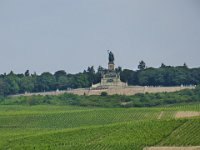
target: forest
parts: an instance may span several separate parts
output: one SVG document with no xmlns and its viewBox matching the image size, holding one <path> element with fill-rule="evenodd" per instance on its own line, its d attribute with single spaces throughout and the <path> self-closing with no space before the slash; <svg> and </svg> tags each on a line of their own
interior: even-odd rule
<svg viewBox="0 0 200 150">
<path fill-rule="evenodd" d="M 40 75 L 36 73 L 30 74 L 29 70 L 24 71 L 26 73 L 16 74 L 12 71 L 7 74 L 5 73 L 0 75 L 0 95 L 3 96 L 25 93 L 26 92 L 43 92 L 48 91 L 63 90 L 79 88 L 87 88 L 96 83 L 100 82 L 103 73 L 104 73 L 108 70 L 100 66 L 95 70 L 92 65 L 82 72 L 74 74 L 67 73 L 65 70 L 60 70 L 53 73 L 48 72 L 44 72 Z M 158 68 L 150 67 L 146 67 L 146 65 L 142 60 L 138 66 L 138 70 L 122 69 L 121 67 L 117 67 L 116 70 L 120 75 L 122 81 L 128 83 L 128 85 L 153 86 L 170 86 L 191 85 L 196 85 L 200 84 L 200 68 L 190 68 L 185 64 L 182 66 L 167 66 L 163 64 Z"/>
</svg>

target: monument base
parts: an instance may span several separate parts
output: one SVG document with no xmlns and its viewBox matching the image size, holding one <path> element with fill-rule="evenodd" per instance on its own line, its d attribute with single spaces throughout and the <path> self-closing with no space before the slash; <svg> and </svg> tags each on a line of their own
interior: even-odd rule
<svg viewBox="0 0 200 150">
<path fill-rule="evenodd" d="M 114 71 L 110 71 L 103 75 L 103 78 L 102 78 L 100 83 L 92 85 L 92 87 L 90 88 L 95 89 L 103 89 L 114 88 L 121 87 L 119 88 L 123 87 L 127 87 L 128 86 L 127 83 L 122 82 L 120 79 L 120 75 L 118 74 Z"/>
</svg>

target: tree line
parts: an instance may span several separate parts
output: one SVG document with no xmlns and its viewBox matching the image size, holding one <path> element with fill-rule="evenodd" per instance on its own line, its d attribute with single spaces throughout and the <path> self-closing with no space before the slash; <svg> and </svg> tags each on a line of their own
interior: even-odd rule
<svg viewBox="0 0 200 150">
<path fill-rule="evenodd" d="M 58 71 L 53 74 L 49 72 L 45 72 L 39 75 L 35 73 L 34 74 L 30 74 L 28 69 L 25 73 L 20 74 L 16 74 L 12 71 L 7 74 L 5 73 L 0 75 L 0 95 L 4 96 L 9 95 L 28 92 L 35 92 L 54 91 L 58 89 L 63 90 L 79 88 L 89 88 L 93 84 L 100 82 L 103 73 L 107 72 L 108 70 L 100 66 L 98 68 L 95 72 L 93 65 L 82 72 L 74 74 L 67 73 L 63 70 Z M 121 79 L 123 82 L 127 82 L 130 85 L 153 86 L 170 86 L 187 85 L 191 85 L 189 84 L 195 85 L 200 84 L 200 68 L 188 68 L 186 64 L 182 66 L 167 66 L 163 64 L 158 68 L 146 67 L 145 61 L 141 61 L 138 66 L 138 70 L 123 69 L 120 67 L 116 68 L 116 72 L 120 73 Z"/>
<path fill-rule="evenodd" d="M 183 66 L 175 66 L 177 67 L 171 66 L 167 66 L 162 63 L 160 67 L 159 68 L 147 67 L 146 67 L 144 62 L 142 60 L 138 66 L 139 70 L 136 71 L 125 69 L 120 73 L 121 77 L 121 80 L 128 83 L 129 85 L 133 85 L 152 86 L 171 86 L 190 85 L 196 85 L 200 84 L 200 67 L 198 68 L 188 68 L 185 62 Z"/>
</svg>

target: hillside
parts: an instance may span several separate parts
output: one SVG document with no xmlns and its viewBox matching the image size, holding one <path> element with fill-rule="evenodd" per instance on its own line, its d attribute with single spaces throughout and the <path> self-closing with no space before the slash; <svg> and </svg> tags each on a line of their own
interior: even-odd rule
<svg viewBox="0 0 200 150">
<path fill-rule="evenodd" d="M 138 93 L 134 95 L 120 95 L 118 94 L 110 95 L 106 92 L 105 91 L 100 93 L 100 95 L 79 95 L 68 93 L 51 95 L 25 95 L 21 95 L 9 97 L 0 97 L 0 104 L 13 105 L 37 105 L 41 104 L 58 105 L 71 105 L 91 107 L 111 107 L 109 108 L 118 107 L 146 107 L 161 106 L 174 104 L 178 104 L 196 102 L 200 102 L 200 86 L 196 86 L 196 88 L 194 89 L 186 89 L 179 91 L 174 92 L 146 93 Z"/>
<path fill-rule="evenodd" d="M 108 150 L 129 150 L 136 149 L 140 150 L 148 146 L 200 146 L 200 116 L 181 116 L 184 118 L 177 118 L 176 115 L 179 112 L 191 113 L 192 112 L 200 112 L 200 102 L 188 105 L 175 105 L 168 107 L 136 108 L 90 108 L 74 106 L 37 105 L 36 106 L 20 105 L 0 105 L 0 149 L 11 149 L 20 150 L 27 149 L 32 150 L 37 149 L 41 150 L 48 149 L 56 150 L 54 149 L 66 149 L 73 150 L 71 149 L 99 150 L 103 149 Z"/>
</svg>

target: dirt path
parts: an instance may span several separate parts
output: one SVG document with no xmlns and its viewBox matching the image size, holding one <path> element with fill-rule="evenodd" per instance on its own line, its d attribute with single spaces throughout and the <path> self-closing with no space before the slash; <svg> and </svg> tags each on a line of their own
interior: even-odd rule
<svg viewBox="0 0 200 150">
<path fill-rule="evenodd" d="M 164 112 L 162 110 L 158 117 L 158 119 L 162 119 L 160 118 L 162 117 Z"/>
<path fill-rule="evenodd" d="M 185 118 L 197 116 L 200 116 L 200 112 L 190 111 L 178 111 L 175 116 L 177 118 Z"/>
<path fill-rule="evenodd" d="M 200 146 L 193 146 L 189 147 L 149 147 L 142 149 L 145 150 L 200 150 Z"/>
</svg>

